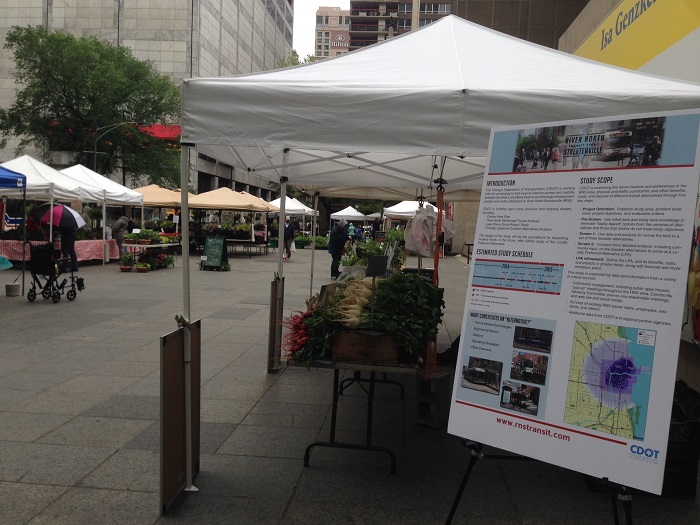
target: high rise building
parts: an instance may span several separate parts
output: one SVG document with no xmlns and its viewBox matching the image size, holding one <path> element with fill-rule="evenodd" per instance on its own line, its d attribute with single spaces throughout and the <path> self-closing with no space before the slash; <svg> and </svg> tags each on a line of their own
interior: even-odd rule
<svg viewBox="0 0 700 525">
<path fill-rule="evenodd" d="M 349 52 L 349 42 L 350 10 L 343 10 L 338 7 L 319 7 L 316 13 L 315 38 L 315 51 L 314 55 L 317 59 L 337 56 Z"/>
<path fill-rule="evenodd" d="M 129 46 L 136 58 L 153 61 L 160 72 L 171 77 L 176 84 L 189 77 L 232 75 L 274 69 L 279 60 L 288 56 L 292 50 L 293 0 L 226 0 L 214 2 L 199 0 L 161 0 L 157 1 L 109 0 L 8 0 L 0 4 L 0 41 L 4 41 L 11 26 L 43 26 L 50 30 L 62 30 L 78 36 L 95 35 L 117 46 Z M 210 160 L 199 158 L 196 169 L 201 174 L 199 188 L 210 189 L 217 186 L 216 178 L 223 178 L 223 184 L 232 185 L 236 182 L 231 168 Z M 15 97 L 14 61 L 9 51 L 0 48 L 0 107 L 9 108 Z M 0 162 L 12 159 L 18 141 L 13 141 L 0 154 Z M 250 183 L 239 182 L 237 189 L 246 189 Z M 60 165 L 62 160 L 56 157 L 54 164 Z"/>
</svg>

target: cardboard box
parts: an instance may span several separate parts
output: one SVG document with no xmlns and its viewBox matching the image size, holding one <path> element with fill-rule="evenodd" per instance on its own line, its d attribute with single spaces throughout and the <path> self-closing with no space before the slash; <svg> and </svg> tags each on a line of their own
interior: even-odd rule
<svg viewBox="0 0 700 525">
<path fill-rule="evenodd" d="M 332 348 L 332 355 L 334 360 L 364 363 L 398 363 L 399 349 L 397 341 L 392 335 L 368 330 L 345 330 L 338 333 L 333 341 Z"/>
</svg>

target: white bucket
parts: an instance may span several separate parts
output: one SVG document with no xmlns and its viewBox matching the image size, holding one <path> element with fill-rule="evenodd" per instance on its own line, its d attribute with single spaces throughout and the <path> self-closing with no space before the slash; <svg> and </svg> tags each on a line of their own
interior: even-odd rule
<svg viewBox="0 0 700 525">
<path fill-rule="evenodd" d="M 6 289 L 6 296 L 11 297 L 16 297 L 20 295 L 20 283 L 6 283 L 5 287 Z"/>
</svg>

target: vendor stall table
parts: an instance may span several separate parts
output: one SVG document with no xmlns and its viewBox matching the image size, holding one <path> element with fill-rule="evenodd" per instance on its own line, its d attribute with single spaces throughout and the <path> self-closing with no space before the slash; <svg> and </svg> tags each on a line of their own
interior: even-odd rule
<svg viewBox="0 0 700 525">
<path fill-rule="evenodd" d="M 396 459 L 394 453 L 389 448 L 372 445 L 373 403 L 376 384 L 393 384 L 399 386 L 402 399 L 404 394 L 402 384 L 396 381 L 386 379 L 387 374 L 417 375 L 419 368 L 417 364 L 376 364 L 323 360 L 316 360 L 311 363 L 311 368 L 329 368 L 334 370 L 332 411 L 331 418 L 330 437 L 329 441 L 316 441 L 307 446 L 304 457 L 304 466 L 308 468 L 311 450 L 317 446 L 382 452 L 388 454 L 391 459 L 391 473 L 396 474 Z M 367 393 L 368 397 L 366 427 L 366 438 L 364 444 L 341 443 L 335 440 L 338 402 L 339 396 L 353 383 L 368 383 Z M 353 376 L 340 381 L 340 370 L 352 372 Z M 363 372 L 369 372 L 369 378 L 360 377 Z M 287 366 L 302 366 L 296 363 L 290 362 Z M 382 379 L 377 379 L 377 373 L 382 374 Z"/>
<path fill-rule="evenodd" d="M 261 255 L 268 255 L 268 247 L 266 243 L 257 243 L 249 240 L 235 239 L 226 239 L 227 251 L 229 255 L 236 255 L 240 249 L 244 255 L 250 258 L 251 254 L 255 253 Z"/>
<path fill-rule="evenodd" d="M 131 253 L 137 256 L 147 251 L 151 251 L 162 250 L 162 252 L 175 257 L 175 261 L 178 252 L 178 248 L 182 244 L 179 242 L 174 242 L 172 243 L 166 243 L 150 244 L 146 245 L 138 244 L 125 243 L 124 248 Z"/>
<path fill-rule="evenodd" d="M 80 240 L 75 242 L 75 249 L 78 257 L 78 261 L 99 260 L 103 260 L 104 256 L 103 240 Z M 22 261 L 22 246 L 23 242 L 20 240 L 0 240 L 0 254 L 11 261 Z M 115 240 L 108 240 L 109 258 L 115 260 L 119 258 L 119 251 Z M 46 244 L 45 241 L 27 241 L 32 245 L 41 245 Z M 25 256 L 26 261 L 30 261 L 30 251 L 27 245 Z M 60 250 L 60 243 L 55 243 L 55 248 Z"/>
</svg>

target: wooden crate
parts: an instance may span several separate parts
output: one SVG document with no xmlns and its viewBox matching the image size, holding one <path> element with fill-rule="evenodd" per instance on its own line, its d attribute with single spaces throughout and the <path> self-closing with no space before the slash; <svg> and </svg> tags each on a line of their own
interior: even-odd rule
<svg viewBox="0 0 700 525">
<path fill-rule="evenodd" d="M 397 341 L 392 335 L 378 332 L 358 330 L 345 330 L 338 333 L 333 341 L 332 348 L 332 355 L 334 360 L 364 363 L 398 363 L 399 349 Z"/>
</svg>

